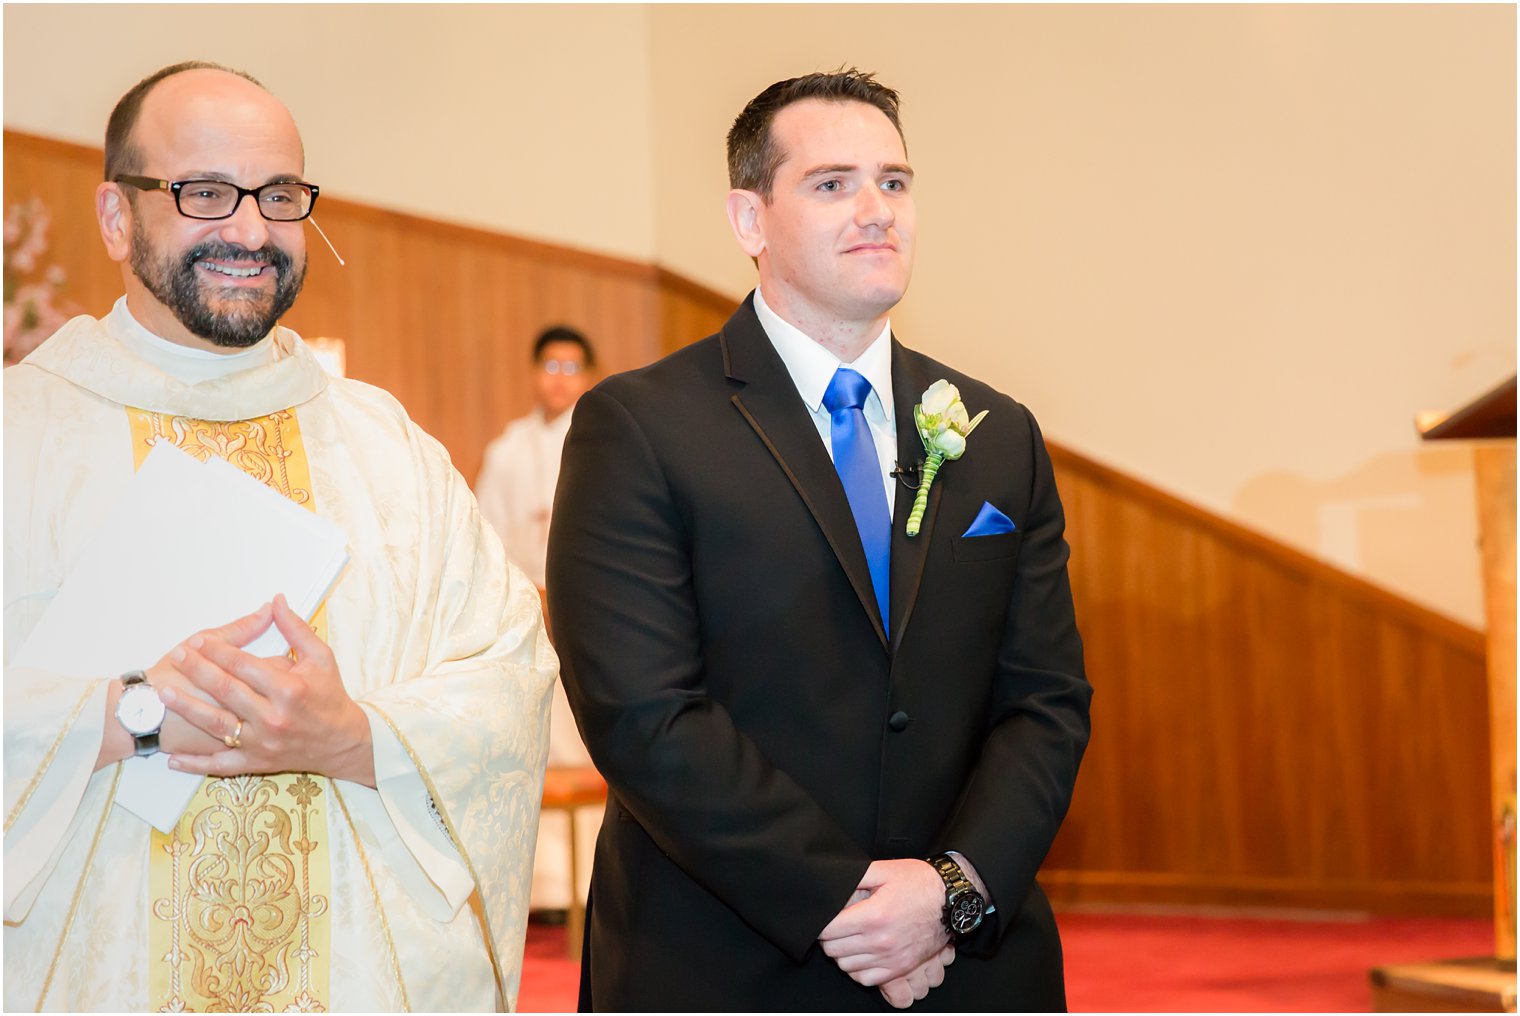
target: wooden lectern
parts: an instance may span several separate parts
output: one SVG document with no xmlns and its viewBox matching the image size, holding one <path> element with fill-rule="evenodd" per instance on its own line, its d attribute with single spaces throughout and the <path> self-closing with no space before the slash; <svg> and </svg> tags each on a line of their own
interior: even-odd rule
<svg viewBox="0 0 1520 1016">
<path fill-rule="evenodd" d="M 1496 957 L 1382 967 L 1372 970 L 1375 1011 L 1515 1012 L 1516 1004 L 1516 381 L 1515 377 L 1452 414 L 1422 413 L 1416 422 L 1423 439 L 1475 441 L 1476 481 L 1486 605 L 1491 758 L 1491 832 L 1495 850 L 1494 895 Z"/>
</svg>

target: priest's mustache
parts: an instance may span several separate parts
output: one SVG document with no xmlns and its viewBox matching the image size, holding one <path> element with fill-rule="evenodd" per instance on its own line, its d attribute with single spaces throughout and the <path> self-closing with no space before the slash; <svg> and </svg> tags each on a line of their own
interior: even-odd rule
<svg viewBox="0 0 1520 1016">
<path fill-rule="evenodd" d="M 266 263 L 275 268 L 278 276 L 286 278 L 293 264 L 291 257 L 281 248 L 269 242 L 257 250 L 249 250 L 239 245 L 216 240 L 208 240 L 193 247 L 185 254 L 182 260 L 184 267 L 192 269 L 197 262 L 210 259 L 252 261 Z"/>
</svg>

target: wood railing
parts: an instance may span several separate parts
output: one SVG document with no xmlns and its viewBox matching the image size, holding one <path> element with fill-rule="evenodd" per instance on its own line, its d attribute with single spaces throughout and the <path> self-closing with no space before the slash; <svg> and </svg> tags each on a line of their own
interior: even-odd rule
<svg viewBox="0 0 1520 1016">
<path fill-rule="evenodd" d="M 1486 914 L 1491 866 L 1486 825 L 1486 720 L 1481 635 L 1068 450 L 1051 447 L 1069 519 L 1073 584 L 1095 697 L 1094 734 L 1069 817 L 1041 876 L 1056 899 L 1305 906 Z M 345 339 L 349 375 L 387 388 L 448 448 L 465 477 L 474 479 L 486 441 L 529 406 L 528 349 L 540 328 L 562 321 L 587 331 L 607 371 L 630 369 L 718 328 L 735 300 L 656 267 L 322 196 L 317 217 L 350 265 L 340 269 L 315 234 L 309 234 L 309 283 L 287 323 L 306 335 Z M 121 292 L 119 270 L 102 253 L 90 195 L 100 178 L 100 151 L 6 131 L 4 200 L 41 196 L 54 215 L 50 258 L 68 272 L 69 295 L 83 311 L 102 314 Z"/>
</svg>

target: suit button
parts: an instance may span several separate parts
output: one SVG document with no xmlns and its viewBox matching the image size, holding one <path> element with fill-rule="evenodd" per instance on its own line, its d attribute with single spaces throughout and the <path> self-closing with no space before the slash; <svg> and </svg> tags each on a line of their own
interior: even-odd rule
<svg viewBox="0 0 1520 1016">
<path fill-rule="evenodd" d="M 894 732 L 902 732 L 909 726 L 910 718 L 905 712 L 900 710 L 891 715 L 888 721 L 889 728 Z"/>
</svg>

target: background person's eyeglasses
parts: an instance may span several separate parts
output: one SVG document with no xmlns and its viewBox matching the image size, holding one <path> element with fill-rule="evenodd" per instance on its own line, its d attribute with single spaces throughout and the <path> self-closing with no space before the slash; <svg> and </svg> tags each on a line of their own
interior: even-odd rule
<svg viewBox="0 0 1520 1016">
<path fill-rule="evenodd" d="M 543 361 L 540 366 L 543 371 L 552 375 L 575 376 L 585 369 L 579 364 L 573 361 L 561 361 L 552 359 Z"/>
<path fill-rule="evenodd" d="M 161 190 L 172 194 L 180 215 L 201 220 L 218 220 L 233 216 L 243 197 L 251 195 L 261 215 L 267 220 L 286 222 L 303 220 L 311 214 L 320 190 L 317 185 L 301 182 L 277 182 L 250 189 L 226 181 L 208 180 L 171 181 L 142 176 L 120 174 L 114 177 L 112 182 L 132 186 L 146 191 Z"/>
</svg>

